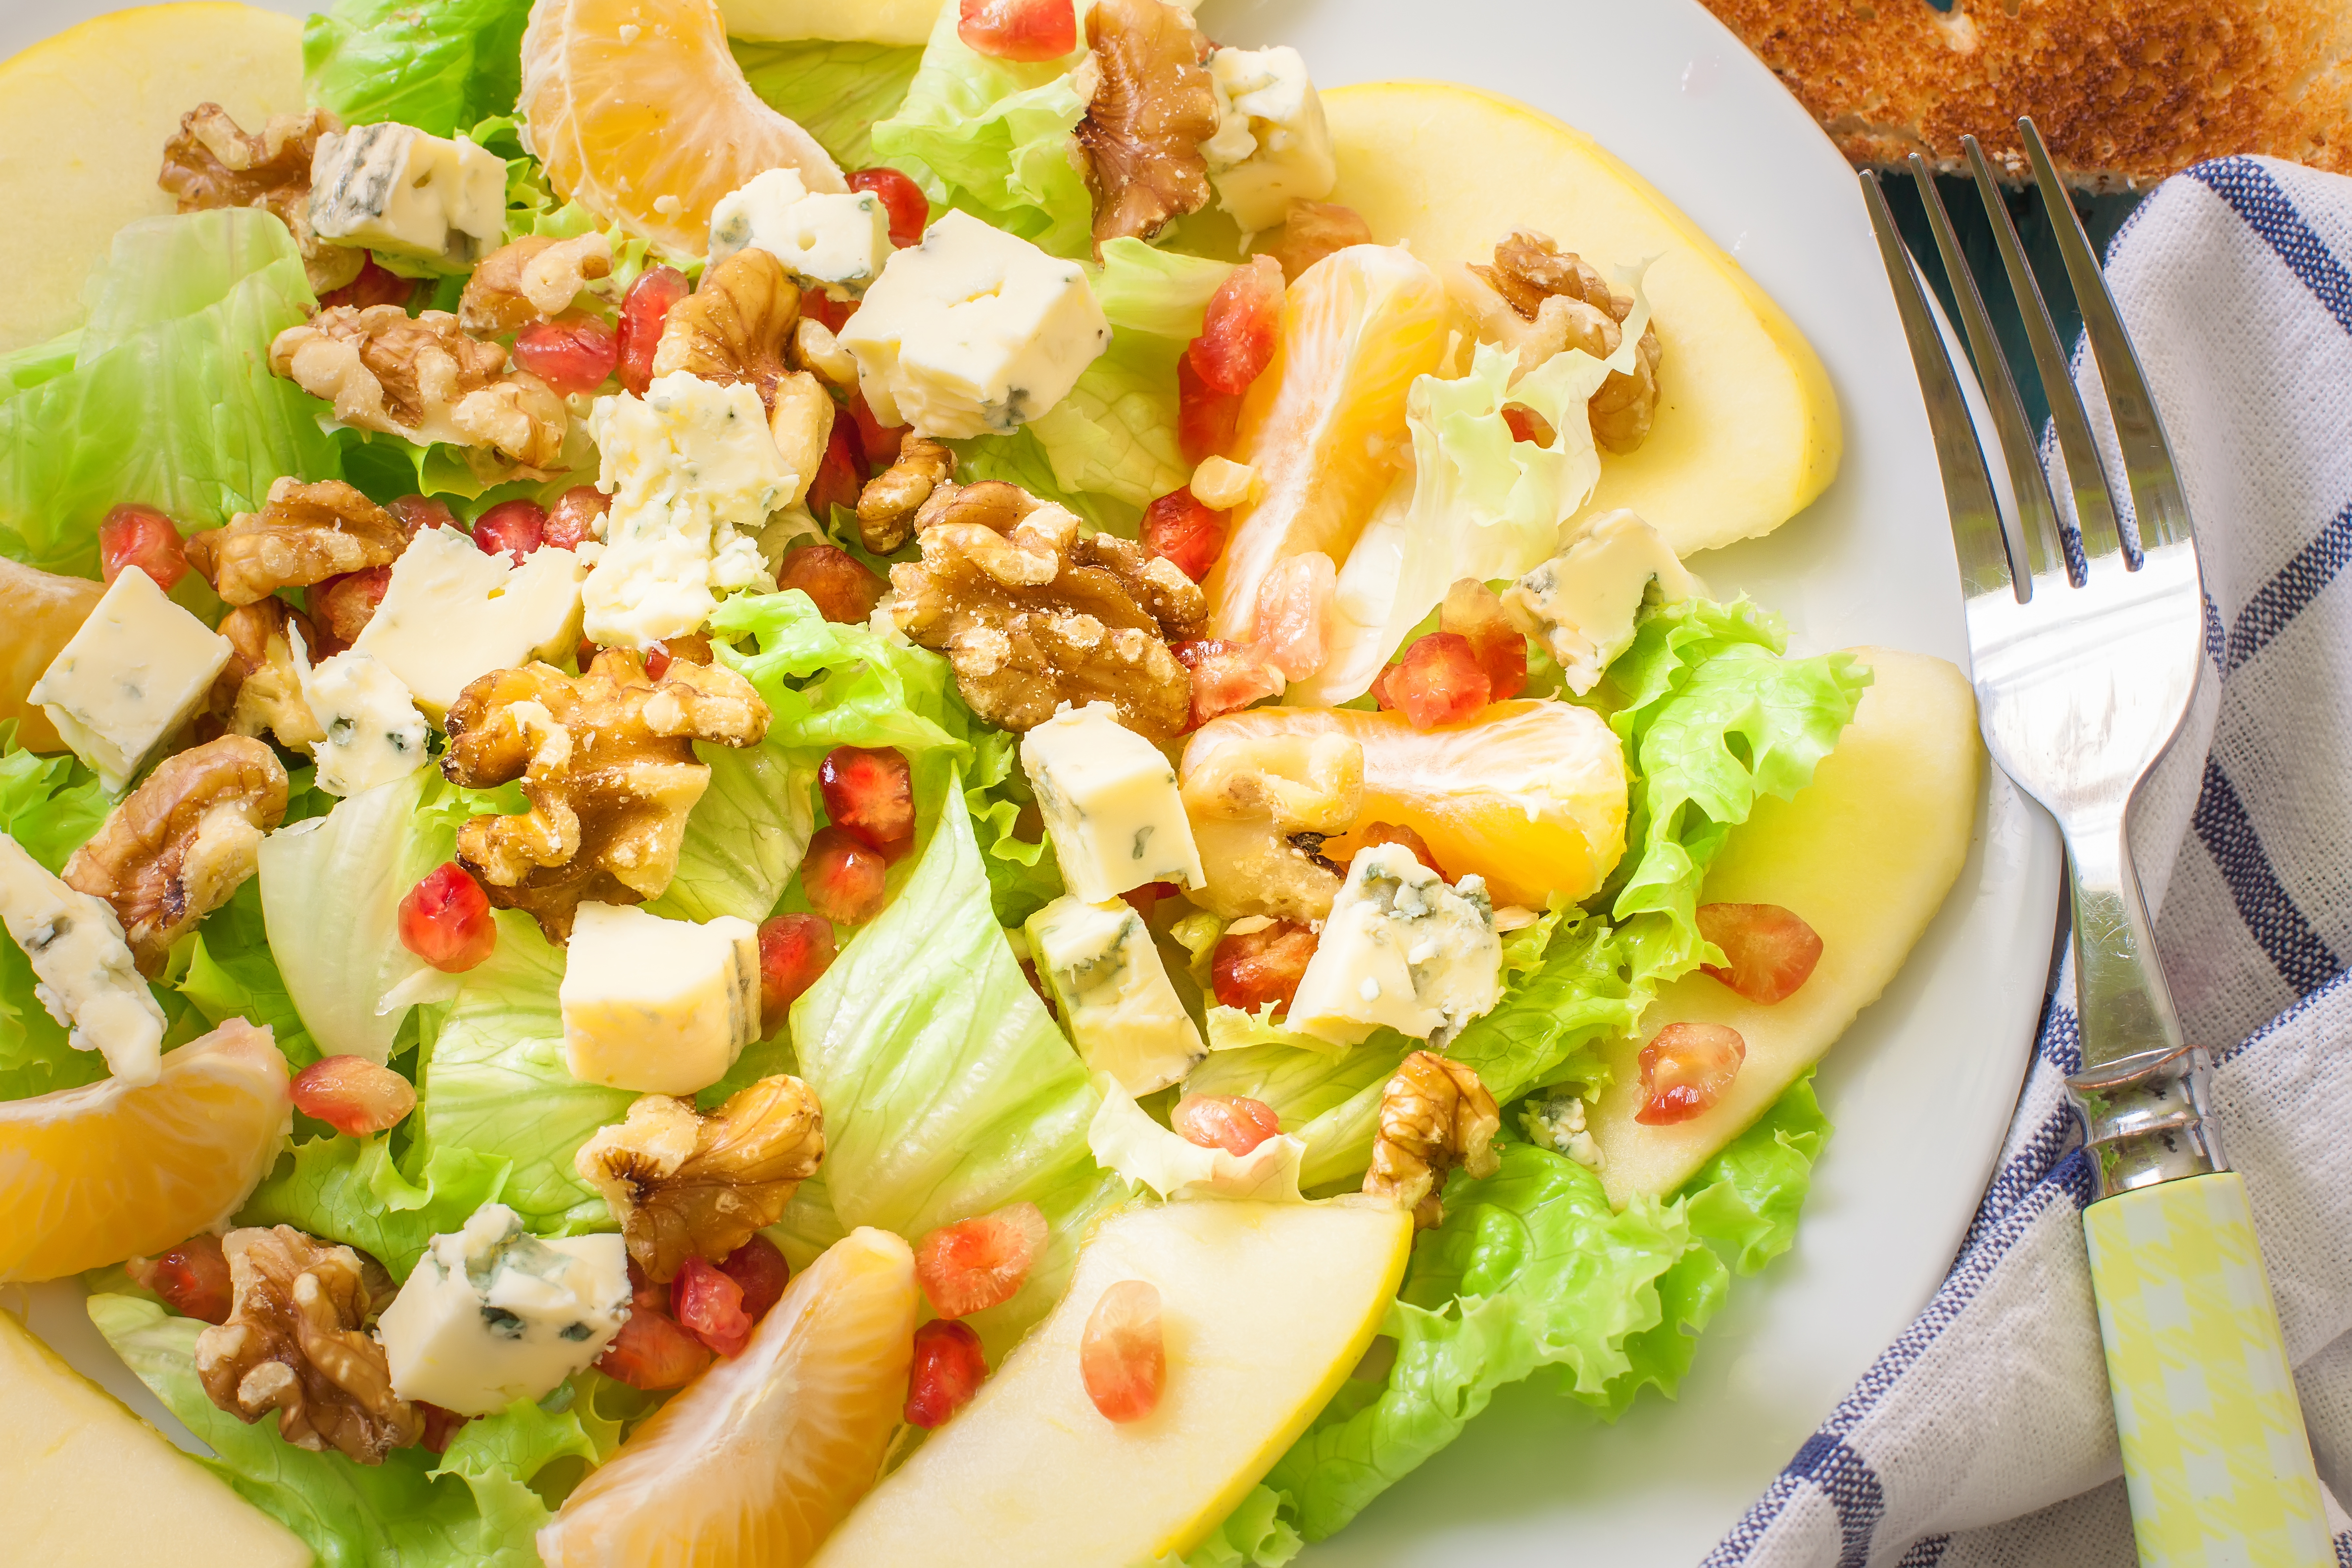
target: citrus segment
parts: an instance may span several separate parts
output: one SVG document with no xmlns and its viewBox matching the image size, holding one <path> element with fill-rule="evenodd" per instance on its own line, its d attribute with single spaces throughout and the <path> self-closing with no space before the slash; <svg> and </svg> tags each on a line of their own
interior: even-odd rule
<svg viewBox="0 0 2352 1568">
<path fill-rule="evenodd" d="M 728 47 L 723 18 L 712 0 L 536 0 L 523 43 L 521 106 L 527 118 L 529 141 L 559 191 L 622 227 L 684 256 L 704 252 L 713 205 L 758 174 L 778 166 L 793 169 L 811 191 L 841 192 L 846 188 L 838 166 L 807 132 L 756 98 Z"/>
<path fill-rule="evenodd" d="M 86 579 L 60 576 L 0 558 L 0 625 L 9 628 L 5 645 L 0 647 L 0 721 L 16 720 L 18 742 L 29 750 L 55 752 L 67 749 L 45 711 L 26 700 L 33 685 L 79 629 L 104 591 L 103 584 Z"/>
<path fill-rule="evenodd" d="M 237 1018 L 200 1040 L 164 1055 L 159 1081 L 133 1089 L 113 1079 L 0 1105 L 0 1211 L 9 1217 L 0 1231 L 0 1281 L 48 1279 L 164 1249 L 229 1217 L 268 1171 L 291 1124 L 287 1065 L 268 1031 Z"/>
<path fill-rule="evenodd" d="M 803 1563 L 874 1481 L 906 1396 L 919 1301 L 913 1256 L 903 1239 L 863 1226 L 827 1250 L 793 1282 L 737 1357 L 715 1364 L 637 1430 L 614 1458 L 586 1479 L 537 1539 L 549 1568 L 668 1568 L 730 1564 L 786 1568 Z"/>
<path fill-rule="evenodd" d="M 1285 293 L 1276 354 L 1244 397 L 1229 456 L 1258 471 L 1257 499 L 1234 510 L 1226 548 L 1204 585 L 1211 605 L 1210 637 L 1245 641 L 1254 635 L 1261 584 L 1278 561 L 1313 551 L 1342 563 L 1375 506 L 1411 458 L 1405 395 L 1415 376 L 1438 370 L 1447 337 L 1445 294 L 1436 273 L 1403 248 L 1366 246 L 1339 250 L 1307 269 Z"/>
<path fill-rule="evenodd" d="M 1290 735 L 1343 734 L 1363 746 L 1363 787 L 1355 833 L 1379 822 L 1419 832 L 1446 876 L 1480 875 L 1496 904 L 1542 908 L 1549 895 L 1579 901 L 1597 891 L 1623 852 L 1628 786 L 1622 747 L 1604 721 L 1590 710 L 1554 701 L 1526 700 L 1488 705 L 1463 721 L 1419 731 L 1402 711 L 1260 708 L 1216 719 L 1194 733 L 1183 755 L 1187 774 L 1224 744 Z M 1337 860 L 1359 847 L 1351 836 L 1328 841 L 1323 852 Z"/>
</svg>

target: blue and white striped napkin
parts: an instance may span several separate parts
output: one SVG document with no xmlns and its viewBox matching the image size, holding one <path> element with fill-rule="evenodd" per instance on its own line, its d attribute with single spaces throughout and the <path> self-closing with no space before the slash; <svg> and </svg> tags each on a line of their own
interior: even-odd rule
<svg viewBox="0 0 2352 1568">
<path fill-rule="evenodd" d="M 2197 527 L 2207 590 L 2209 678 L 2189 729 L 2144 795 L 2133 837 L 2184 1028 L 2218 1056 L 2215 1111 L 2227 1157 L 2246 1179 L 2322 1480 L 2336 1498 L 2352 1500 L 2352 181 L 2262 158 L 2231 158 L 2199 166 L 2158 187 L 2113 242 L 2106 270 L 2161 408 Z M 1926 1310 L 1867 1373 L 1706 1561 L 1706 1568 L 2121 1568 L 2136 1561 L 2080 1225 L 2094 1184 L 2061 1080 L 2080 1065 L 2072 973 L 2061 970 L 2003 1156 L 1952 1270 Z M 2097 424 L 2105 421 L 2096 376 L 2078 352 L 2075 370 Z M 2331 1509 L 2338 1563 L 2352 1566 L 2352 1520 Z M 2102 430 L 2111 472 L 2120 473 L 2110 430 Z"/>
</svg>

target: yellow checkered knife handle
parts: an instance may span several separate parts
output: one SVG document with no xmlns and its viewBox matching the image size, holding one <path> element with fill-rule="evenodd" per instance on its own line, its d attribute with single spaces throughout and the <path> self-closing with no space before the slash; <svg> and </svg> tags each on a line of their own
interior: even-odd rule
<svg viewBox="0 0 2352 1568">
<path fill-rule="evenodd" d="M 2226 1169 L 2203 1119 L 2205 1053 L 2189 1048 L 2128 1071 L 2085 1075 L 2070 1084 L 2086 1116 L 2104 1195 L 2084 1212 L 2088 1254 L 2140 1563 L 2146 1568 L 2331 1568 L 2335 1563 L 2311 1453 L 2242 1175 Z"/>
</svg>

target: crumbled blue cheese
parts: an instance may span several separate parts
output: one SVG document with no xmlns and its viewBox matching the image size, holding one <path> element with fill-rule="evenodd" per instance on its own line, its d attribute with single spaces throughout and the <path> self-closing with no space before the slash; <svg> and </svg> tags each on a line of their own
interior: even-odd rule
<svg viewBox="0 0 2352 1568">
<path fill-rule="evenodd" d="M 365 650 L 352 647 L 312 667 L 299 629 L 291 629 L 292 649 L 303 700 L 324 735 L 313 747 L 318 788 L 342 798 L 406 776 L 427 761 L 428 727 L 404 684 L 388 666 Z"/>
<path fill-rule="evenodd" d="M 121 573 L 27 694 L 27 700 L 41 707 L 68 748 L 96 772 L 108 793 L 123 793 L 152 751 L 196 713 L 232 652 L 232 644 L 169 598 L 143 571 L 129 568 Z"/>
<path fill-rule="evenodd" d="M 1083 371 L 1109 346 L 1110 329 L 1080 267 L 958 210 L 934 222 L 919 244 L 893 252 L 838 340 L 856 359 L 861 391 L 877 418 L 937 437 L 955 438 L 1009 433 L 1048 411 L 1067 395 Z"/>
<path fill-rule="evenodd" d="M 598 488 L 614 498 L 604 522 L 604 542 L 583 588 L 585 635 L 602 645 L 638 647 L 699 630 L 722 593 L 746 587 L 774 587 L 757 542 L 772 512 L 790 502 L 800 481 L 780 453 L 757 391 L 746 383 L 720 385 L 680 370 L 655 379 L 643 399 L 627 394 L 595 400 L 589 428 L 602 456 Z"/>
<path fill-rule="evenodd" d="M 1200 147 L 1223 206 L 1246 232 L 1282 225 L 1292 199 L 1319 201 L 1328 196 L 1337 181 L 1337 167 L 1322 107 L 1297 50 L 1279 45 L 1260 51 L 1220 47 L 1207 62 L 1218 107 L 1218 131 Z"/>
<path fill-rule="evenodd" d="M 1131 1095 L 1147 1094 L 1179 1080 L 1206 1055 L 1206 1047 L 1176 993 L 1147 926 L 1134 909 L 1118 899 L 1096 904 L 1065 894 L 1032 916 L 1025 929 L 1032 958 L 1055 1000 L 1063 1026 L 1089 1069 L 1110 1074 Z"/>
<path fill-rule="evenodd" d="M 494 1415 L 519 1399 L 536 1400 L 596 1360 L 627 1318 L 632 1297 L 623 1237 L 605 1234 L 542 1240 L 527 1233 L 520 1216 L 501 1203 L 478 1207 L 459 1232 L 436 1236 L 377 1327 L 395 1394 L 467 1415 Z"/>
<path fill-rule="evenodd" d="M 579 1080 L 641 1092 L 688 1096 L 719 1080 L 760 1031 L 760 988 L 757 927 L 731 915 L 703 921 L 663 919 L 637 907 L 589 902 L 578 906 L 559 992 L 568 1070 Z"/>
<path fill-rule="evenodd" d="M 323 135 L 314 149 L 309 211 L 311 228 L 320 238 L 457 267 L 468 265 L 503 239 L 507 171 L 504 161 L 465 138 L 445 139 L 389 121 Z"/>
<path fill-rule="evenodd" d="M 879 273 L 892 251 L 887 208 L 873 192 L 811 193 L 793 169 L 778 168 L 763 172 L 714 205 L 709 233 L 709 259 L 712 265 L 748 247 L 769 251 L 796 276 L 853 294 L 862 293 Z"/>
<path fill-rule="evenodd" d="M 0 832 L 0 921 L 24 952 L 37 979 L 36 995 L 56 1022 L 70 1030 L 68 1044 L 77 1050 L 100 1050 L 115 1078 L 132 1088 L 157 1081 L 165 1017 L 136 966 L 114 910 L 101 899 L 78 891 L 47 870 L 10 836 Z"/>
<path fill-rule="evenodd" d="M 1206 880 L 1179 788 L 1177 773 L 1164 754 L 1148 740 L 1118 724 L 1113 705 L 1097 701 L 1073 710 L 1067 706 L 1022 736 L 1021 763 L 1032 784 L 1067 888 L 1082 900 L 1097 904 L 1147 883 L 1165 881 L 1199 889 Z"/>
<path fill-rule="evenodd" d="M 539 658 L 561 658 L 574 647 L 579 626 L 582 566 L 574 552 L 541 547 L 516 565 L 506 553 L 486 553 L 464 532 L 446 527 L 420 531 L 395 563 L 383 598 L 353 647 L 386 668 L 426 712 L 437 720 L 474 679 Z"/>
<path fill-rule="evenodd" d="M 1343 1046 L 1358 1045 L 1381 1026 L 1441 1047 L 1500 998 L 1502 952 L 1483 879 L 1468 875 L 1452 888 L 1402 845 L 1386 844 L 1358 851 L 1286 1015 L 1286 1028 Z"/>
<path fill-rule="evenodd" d="M 1505 610 L 1521 630 L 1541 642 L 1560 667 L 1569 690 L 1580 695 L 1591 689 L 1607 668 L 1633 641 L 1635 619 L 1653 580 L 1665 603 L 1697 595 L 1701 587 L 1659 533 L 1634 512 L 1622 509 L 1598 514 L 1581 527 L 1562 552 L 1527 573 L 1502 595 Z"/>
<path fill-rule="evenodd" d="M 1582 1098 L 1570 1091 L 1546 1097 L 1530 1096 L 1521 1110 L 1520 1121 L 1530 1141 L 1598 1172 L 1601 1168 L 1604 1155 L 1588 1127 L 1586 1104 Z"/>
</svg>

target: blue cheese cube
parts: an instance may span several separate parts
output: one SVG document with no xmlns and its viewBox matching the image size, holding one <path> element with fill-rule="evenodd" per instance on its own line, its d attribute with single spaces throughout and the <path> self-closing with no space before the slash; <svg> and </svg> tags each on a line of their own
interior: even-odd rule
<svg viewBox="0 0 2352 1568">
<path fill-rule="evenodd" d="M 1381 1026 L 1442 1047 L 1471 1019 L 1491 1009 L 1500 998 L 1501 946 L 1483 879 L 1468 875 L 1452 888 L 1400 844 L 1364 848 L 1355 856 L 1287 1014 L 1286 1027 L 1341 1046 L 1359 1045 Z"/>
<path fill-rule="evenodd" d="M 614 906 L 591 901 L 578 906 L 559 993 L 568 1070 L 581 1081 L 648 1093 L 689 1096 L 719 1080 L 759 1032 L 760 992 L 757 927 L 731 915 L 702 922 L 663 919 L 635 906 Z"/>
<path fill-rule="evenodd" d="M 528 1234 L 515 1210 L 494 1202 L 478 1207 L 459 1232 L 436 1236 L 378 1324 L 394 1389 L 404 1399 L 426 1401 L 467 1416 L 493 1415 L 518 1400 L 536 1400 L 596 1360 L 628 1316 L 631 1295 L 624 1238 L 607 1234 L 542 1240 Z"/>
<path fill-rule="evenodd" d="M 383 661 L 358 648 L 348 649 L 312 668 L 298 628 L 290 632 L 301 694 L 323 736 L 313 747 L 318 788 L 342 798 L 407 776 L 427 761 L 428 728 L 404 683 Z"/>
<path fill-rule="evenodd" d="M 167 597 L 144 572 L 129 568 L 121 574 L 27 694 L 27 701 L 40 706 L 71 751 L 94 770 L 110 794 L 124 792 L 152 750 L 196 714 L 232 652 L 232 644 Z"/>
<path fill-rule="evenodd" d="M 796 276 L 853 294 L 861 293 L 878 275 L 892 251 L 887 209 L 872 192 L 810 193 L 794 170 L 780 168 L 765 171 L 714 205 L 709 233 L 709 259 L 712 265 L 746 247 L 767 250 Z"/>
<path fill-rule="evenodd" d="M 1134 909 L 1119 900 L 1093 904 L 1066 894 L 1033 915 L 1025 929 L 1033 961 L 1055 996 L 1062 1024 L 1091 1072 L 1108 1072 L 1129 1095 L 1144 1095 L 1178 1081 L 1206 1055 L 1206 1047 L 1178 996 L 1146 924 Z"/>
<path fill-rule="evenodd" d="M 572 551 L 542 547 L 514 565 L 506 554 L 485 554 L 466 533 L 446 527 L 420 531 L 394 565 L 384 595 L 353 647 L 384 666 L 425 710 L 437 720 L 470 681 L 491 671 L 517 667 L 536 657 L 561 658 L 573 647 L 578 633 L 583 567 Z"/>
<path fill-rule="evenodd" d="M 114 910 L 104 900 L 74 889 L 45 868 L 9 835 L 0 832 L 0 923 L 23 950 L 36 977 L 35 995 L 57 1022 L 70 1030 L 68 1044 L 77 1050 L 100 1050 L 115 1078 L 131 1088 L 157 1082 L 165 1017 L 136 966 Z"/>
<path fill-rule="evenodd" d="M 1153 743 L 1118 724 L 1112 704 L 1097 702 L 1063 710 L 1023 735 L 1021 761 L 1033 786 L 1066 886 L 1080 900 L 1098 904 L 1147 883 L 1167 881 L 1199 889 L 1206 880 L 1179 790 L 1176 771 Z"/>
<path fill-rule="evenodd" d="M 838 340 L 857 360 L 860 387 L 871 409 L 883 423 L 910 425 L 923 434 L 952 439 L 1008 433 L 1048 411 L 1067 395 L 1083 371 L 1109 346 L 1110 329 L 1080 267 L 958 210 L 932 224 L 920 244 L 893 252 Z"/>
<path fill-rule="evenodd" d="M 1324 200 L 1337 184 L 1336 162 L 1320 101 L 1297 49 L 1285 46 L 1258 50 L 1216 48 L 1208 63 L 1219 116 L 1218 132 L 1200 147 L 1222 205 L 1245 232 L 1270 228 L 1285 222 L 1292 199 Z"/>
<path fill-rule="evenodd" d="M 322 239 L 457 267 L 468 265 L 503 239 L 507 171 L 504 161 L 465 138 L 445 139 L 389 121 L 322 135 L 313 153 L 309 214 L 312 230 Z"/>
<path fill-rule="evenodd" d="M 1584 524 L 1564 551 L 1527 573 L 1502 594 L 1505 611 L 1520 629 L 1541 643 L 1560 666 L 1567 688 L 1580 695 L 1591 689 L 1610 664 L 1633 641 L 1636 616 L 1654 580 L 1666 603 L 1695 596 L 1701 587 L 1659 533 L 1633 510 L 1618 510 L 1600 514 Z"/>
</svg>

